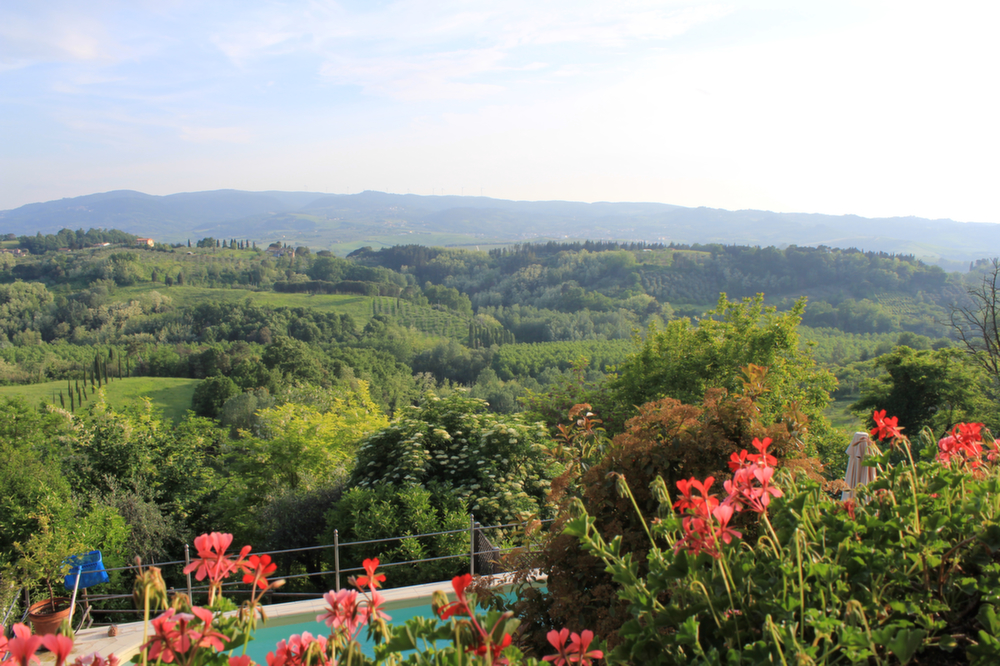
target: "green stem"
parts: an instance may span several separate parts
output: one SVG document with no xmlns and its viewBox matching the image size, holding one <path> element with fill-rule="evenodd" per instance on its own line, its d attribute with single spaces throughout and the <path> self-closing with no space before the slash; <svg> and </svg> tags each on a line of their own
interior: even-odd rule
<svg viewBox="0 0 1000 666">
<path fill-rule="evenodd" d="M 144 586 L 144 611 L 143 634 L 143 646 L 145 646 L 147 642 L 148 631 L 150 610 L 149 597 L 150 586 L 148 584 Z M 147 666 L 148 650 L 144 648 L 142 650 L 142 662 L 143 666 Z"/>
<path fill-rule="evenodd" d="M 784 655 L 784 652 L 781 647 L 782 643 L 776 627 L 770 615 L 766 616 L 766 624 L 778 651 L 779 657 L 783 666 L 788 666 L 788 663 Z"/>
<path fill-rule="evenodd" d="M 906 452 L 910 466 L 909 473 L 911 485 L 911 492 L 913 499 L 915 518 L 915 534 L 921 535 L 920 516 L 916 488 L 916 471 L 911 449 L 908 439 L 903 438 L 903 447 Z"/>
<path fill-rule="evenodd" d="M 726 588 L 731 610 L 736 611 L 741 609 L 737 609 L 733 595 L 732 587 L 730 583 L 731 573 L 729 570 L 725 555 L 722 553 L 719 559 L 720 569 Z M 736 633 L 736 645 L 742 645 L 742 641 L 740 636 L 739 623 L 734 612 L 733 616 Z"/>
<path fill-rule="evenodd" d="M 624 475 L 616 474 L 616 475 L 620 482 L 618 485 L 620 490 L 627 494 L 642 525 L 644 530 L 646 533 L 651 545 L 655 547 L 655 543 L 653 537 L 641 511 L 638 506 L 633 494 Z"/>
<path fill-rule="evenodd" d="M 766 526 L 770 535 L 773 540 L 774 551 L 776 557 L 780 558 L 780 542 L 769 520 L 766 511 L 761 514 L 763 518 Z"/>
<path fill-rule="evenodd" d="M 795 545 L 799 584 L 800 607 L 799 612 L 800 619 L 799 626 L 800 640 L 804 640 L 805 614 L 805 602 L 804 579 L 800 538 L 803 534 L 797 531 L 795 535 Z"/>
</svg>

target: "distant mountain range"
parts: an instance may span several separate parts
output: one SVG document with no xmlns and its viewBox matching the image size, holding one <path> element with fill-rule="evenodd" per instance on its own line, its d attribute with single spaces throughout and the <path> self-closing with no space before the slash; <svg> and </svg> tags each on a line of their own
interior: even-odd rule
<svg viewBox="0 0 1000 666">
<path fill-rule="evenodd" d="M 535 202 L 502 200 L 483 197 L 399 195 L 369 191 L 348 195 L 296 192 L 222 190 L 157 196 L 123 190 L 28 205 L 0 212 L 0 233 L 30 234 L 55 232 L 63 228 L 114 228 L 166 242 L 180 242 L 208 236 L 284 242 L 344 252 L 363 245 L 377 246 L 413 243 L 428 245 L 475 246 L 542 240 L 605 239 L 687 243 L 715 243 L 749 245 L 823 245 L 910 254 L 954 268 L 968 261 L 1000 254 L 1000 225 L 907 217 L 883 218 L 683 207 L 656 203 L 588 203 L 553 201 Z"/>
</svg>

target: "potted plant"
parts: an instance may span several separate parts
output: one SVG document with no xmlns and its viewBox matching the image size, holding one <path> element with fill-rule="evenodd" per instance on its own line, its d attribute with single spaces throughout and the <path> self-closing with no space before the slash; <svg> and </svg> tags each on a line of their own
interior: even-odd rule
<svg viewBox="0 0 1000 666">
<path fill-rule="evenodd" d="M 13 544 L 20 558 L 13 564 L 21 585 L 30 589 L 43 585 L 48 594 L 48 598 L 31 604 L 28 610 L 28 616 L 35 634 L 49 634 L 56 633 L 63 621 L 71 614 L 71 600 L 66 597 L 57 597 L 54 592 L 53 584 L 58 582 L 69 570 L 67 559 L 73 551 L 80 549 L 73 543 L 67 530 L 52 526 L 50 516 L 43 514 L 38 516 L 39 529 L 23 544 L 17 543 Z"/>
</svg>

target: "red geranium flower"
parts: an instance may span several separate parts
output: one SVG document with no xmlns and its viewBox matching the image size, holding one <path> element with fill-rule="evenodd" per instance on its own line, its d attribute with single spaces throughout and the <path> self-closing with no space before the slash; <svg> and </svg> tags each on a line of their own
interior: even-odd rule
<svg viewBox="0 0 1000 666">
<path fill-rule="evenodd" d="M 10 655 L 10 660 L 21 666 L 27 666 L 30 661 L 40 662 L 38 658 L 35 654 L 41 645 L 43 640 L 40 636 L 32 635 L 29 627 L 21 623 L 17 623 L 13 627 L 15 638 L 8 640 L 6 648 Z"/>
<path fill-rule="evenodd" d="M 453 588 L 456 594 L 457 600 L 444 606 L 439 609 L 439 616 L 444 620 L 456 615 L 471 615 L 465 591 L 472 581 L 472 574 L 465 574 L 453 578 L 452 582 Z"/>
<path fill-rule="evenodd" d="M 886 439 L 894 439 L 901 436 L 901 431 L 903 428 L 898 426 L 898 417 L 886 417 L 886 410 L 874 411 L 873 417 L 876 427 L 872 429 L 870 434 L 877 437 L 879 441 Z"/>
<path fill-rule="evenodd" d="M 245 574 L 242 581 L 247 584 L 255 584 L 262 589 L 266 589 L 268 586 L 267 576 L 273 573 L 277 568 L 277 564 L 272 562 L 269 555 L 265 554 L 260 556 L 252 555 L 248 558 L 248 563 L 244 566 Z"/>
<path fill-rule="evenodd" d="M 566 648 L 566 644 L 569 639 L 570 633 L 569 629 L 565 628 L 558 630 L 552 630 L 547 634 L 547 638 L 551 645 L 557 650 L 557 654 L 543 657 L 543 660 L 553 662 L 555 666 L 566 666 L 569 660 Z"/>
<path fill-rule="evenodd" d="M 74 642 L 72 638 L 66 636 L 55 634 L 42 636 L 42 642 L 45 648 L 55 655 L 56 659 L 56 666 L 62 666 L 72 649 Z"/>
<path fill-rule="evenodd" d="M 376 574 L 376 570 L 379 565 L 379 558 L 370 558 L 363 561 L 363 567 L 368 575 L 358 577 L 356 583 L 359 588 L 369 587 L 373 590 L 377 589 L 380 583 L 386 580 L 385 574 Z"/>
<path fill-rule="evenodd" d="M 762 466 L 772 466 L 778 464 L 775 457 L 767 453 L 767 448 L 772 442 L 771 438 L 764 438 L 762 441 L 755 437 L 751 444 L 760 452 L 757 454 L 750 454 L 746 456 L 748 460 Z"/>
<path fill-rule="evenodd" d="M 599 650 L 588 650 L 594 636 L 592 631 L 588 630 L 584 630 L 581 634 L 572 633 L 571 638 L 571 643 L 567 651 L 569 658 L 572 663 L 578 663 L 582 666 L 590 666 L 592 663 L 592 659 L 599 659 L 603 658 L 603 652 Z"/>
</svg>

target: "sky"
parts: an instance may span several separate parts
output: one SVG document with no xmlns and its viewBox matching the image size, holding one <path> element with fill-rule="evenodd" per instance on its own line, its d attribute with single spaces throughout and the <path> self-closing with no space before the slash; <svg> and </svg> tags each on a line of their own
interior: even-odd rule
<svg viewBox="0 0 1000 666">
<path fill-rule="evenodd" d="M 0 5 L 0 208 L 124 188 L 155 194 L 219 189 L 483 195 L 502 199 L 660 202 L 688 206 L 1000 222 L 1000 169 L 999 2 L 844 1 L 513 0 L 473 2 L 409 0 L 386 2 L 175 0 L 4 0 Z"/>
</svg>

